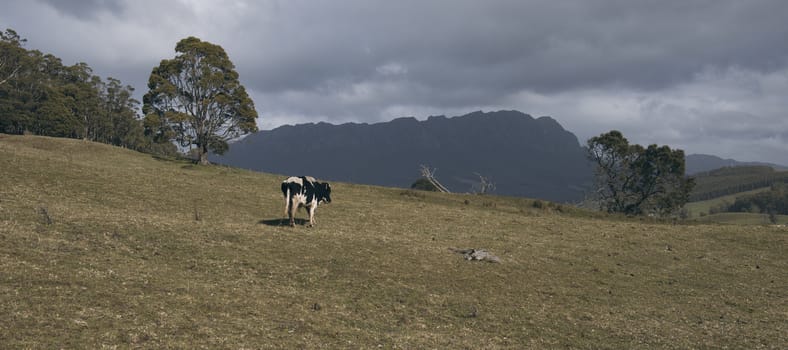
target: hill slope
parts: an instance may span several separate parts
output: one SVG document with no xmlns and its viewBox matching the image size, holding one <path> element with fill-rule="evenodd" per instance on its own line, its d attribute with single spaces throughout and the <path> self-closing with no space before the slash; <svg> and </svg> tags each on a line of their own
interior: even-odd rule
<svg viewBox="0 0 788 350">
<path fill-rule="evenodd" d="M 721 168 L 728 167 L 769 167 L 778 170 L 788 170 L 785 166 L 778 165 L 770 163 L 756 162 L 743 162 L 731 159 L 724 159 L 713 155 L 697 154 L 691 154 L 686 156 L 686 174 L 691 175 L 711 171 Z"/>
<path fill-rule="evenodd" d="M 783 182 L 788 183 L 788 171 L 777 171 L 770 167 L 764 166 L 739 166 L 716 169 L 708 172 L 696 174 L 694 177 L 696 184 L 690 196 L 691 201 L 699 201 L 706 200 L 767 187 L 771 186 L 774 182 Z"/>
<path fill-rule="evenodd" d="M 437 194 L 341 183 L 332 184 L 334 202 L 318 209 L 316 228 L 277 226 L 284 208 L 278 187 L 282 177 L 220 167 L 200 167 L 82 141 L 0 135 L 0 312 L 0 348 L 446 348 L 779 348 L 788 342 L 788 283 L 787 233 L 783 227 L 678 226 L 589 218 L 568 208 L 535 205 L 526 199 Z M 485 248 L 501 258 L 501 264 L 468 262 L 448 248 Z"/>
<path fill-rule="evenodd" d="M 414 118 L 400 118 L 387 123 L 330 125 L 326 123 L 285 126 L 269 131 L 261 131 L 231 145 L 230 151 L 221 157 L 213 156 L 212 161 L 243 168 L 282 174 L 309 174 L 329 179 L 349 182 L 406 188 L 419 178 L 420 164 L 437 168 L 436 177 L 453 192 L 470 192 L 479 179 L 475 172 L 490 178 L 496 185 L 498 194 L 563 201 L 576 201 L 584 199 L 584 190 L 591 182 L 592 172 L 584 151 L 573 134 L 565 130 L 554 120 L 548 117 L 535 118 L 517 111 L 501 111 L 487 113 L 477 112 L 454 118 L 432 117 L 425 121 L 419 121 Z"/>
</svg>

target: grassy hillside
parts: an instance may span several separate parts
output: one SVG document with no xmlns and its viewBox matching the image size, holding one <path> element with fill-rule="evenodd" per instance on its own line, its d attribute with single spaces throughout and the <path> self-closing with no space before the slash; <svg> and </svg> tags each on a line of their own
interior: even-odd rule
<svg viewBox="0 0 788 350">
<path fill-rule="evenodd" d="M 318 208 L 316 228 L 278 226 L 284 210 L 279 185 L 283 177 L 219 167 L 201 167 L 83 141 L 0 135 L 0 321 L 0 348 L 595 348 L 779 348 L 788 343 L 788 230 L 766 226 L 665 225 L 599 218 L 566 208 L 535 207 L 530 200 L 428 193 L 337 183 L 332 185 L 332 203 Z M 501 258 L 500 264 L 464 261 L 452 248 L 485 248 Z"/>
<path fill-rule="evenodd" d="M 739 167 L 728 167 L 715 170 L 694 175 L 696 184 L 690 197 L 690 201 L 704 201 L 716 198 L 759 189 L 768 187 L 775 182 L 788 182 L 788 171 L 776 171 L 772 168 L 767 166 L 741 166 Z"/>
<path fill-rule="evenodd" d="M 773 182 L 784 182 L 788 180 L 788 171 L 776 171 L 769 167 L 757 166 L 744 166 L 740 167 L 723 168 L 700 174 L 695 178 L 697 185 L 691 196 L 692 201 L 686 205 L 691 218 L 700 222 L 749 225 L 757 225 L 770 224 L 767 214 L 753 213 L 722 213 L 710 214 L 713 208 L 718 208 L 724 204 L 730 205 L 735 202 L 738 197 L 755 194 L 769 190 Z M 788 215 L 777 215 L 777 224 L 783 224 L 788 223 Z M 710 198 L 705 200 L 697 200 L 701 198 Z"/>
<path fill-rule="evenodd" d="M 757 213 L 719 212 L 721 213 L 710 214 L 714 208 L 726 207 L 735 202 L 738 197 L 757 194 L 763 192 L 768 191 L 770 187 L 765 187 L 754 190 L 737 193 L 708 200 L 687 203 L 685 207 L 688 211 L 690 219 L 696 220 L 702 222 L 709 222 L 733 224 L 758 225 L 771 224 L 767 214 Z M 788 223 L 788 215 L 777 215 L 777 224 L 783 224 Z"/>
<path fill-rule="evenodd" d="M 734 212 L 723 212 L 719 213 L 713 214 L 698 218 L 695 221 L 702 223 L 716 223 L 723 224 L 746 225 L 770 225 L 771 223 L 768 216 L 766 214 Z M 776 215 L 776 225 L 784 225 L 788 220 L 788 215 Z"/>
</svg>

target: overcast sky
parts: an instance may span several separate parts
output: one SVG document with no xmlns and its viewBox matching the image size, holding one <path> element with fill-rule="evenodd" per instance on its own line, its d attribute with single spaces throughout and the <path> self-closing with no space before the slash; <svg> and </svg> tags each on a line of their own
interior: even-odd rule
<svg viewBox="0 0 788 350">
<path fill-rule="evenodd" d="M 136 88 L 138 97 L 145 93 L 150 70 L 163 59 L 175 57 L 174 46 L 181 39 L 192 35 L 225 48 L 256 105 L 261 129 L 306 122 L 380 122 L 407 115 L 423 119 L 431 115 L 455 116 L 478 110 L 516 109 L 534 116 L 552 116 L 581 141 L 612 129 L 621 130 L 632 143 L 669 145 L 693 153 L 705 153 L 747 161 L 766 161 L 788 164 L 788 0 L 594 0 L 497 1 L 493 0 L 309 0 L 256 1 L 142 0 L 1 0 L 0 29 L 12 28 L 29 41 L 25 47 L 57 55 L 67 64 L 86 62 L 102 77 L 112 76 Z"/>
</svg>

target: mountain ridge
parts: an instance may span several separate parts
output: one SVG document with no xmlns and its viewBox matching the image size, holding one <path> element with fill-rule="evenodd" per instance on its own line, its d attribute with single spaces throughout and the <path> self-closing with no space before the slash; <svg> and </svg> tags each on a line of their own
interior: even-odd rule
<svg viewBox="0 0 788 350">
<path fill-rule="evenodd" d="M 702 154 L 690 154 L 685 156 L 686 172 L 687 175 L 693 175 L 718 169 L 728 167 L 755 166 L 767 166 L 777 170 L 788 170 L 788 167 L 772 163 L 764 162 L 756 162 L 740 161 L 728 158 L 727 160 L 714 155 Z"/>
<path fill-rule="evenodd" d="M 211 161 L 253 170 L 285 174 L 307 174 L 330 180 L 396 187 L 408 187 L 420 177 L 419 170 L 421 164 L 437 170 L 435 176 L 453 192 L 472 192 L 480 174 L 491 179 L 496 185 L 496 194 L 537 198 L 566 202 L 582 200 L 592 180 L 592 169 L 576 136 L 551 117 L 536 118 L 518 111 L 486 112 L 478 111 L 455 117 L 431 116 L 421 122 L 413 117 L 398 118 L 388 122 L 331 124 L 323 122 L 281 126 L 272 130 L 259 132 L 231 145 L 230 150 L 223 156 L 212 155 Z"/>
<path fill-rule="evenodd" d="M 587 158 L 586 151 L 573 133 L 564 129 L 558 121 L 548 116 L 536 117 L 514 110 L 502 110 L 493 112 L 478 111 L 459 116 L 434 115 L 422 120 L 412 117 L 401 117 L 386 122 L 333 124 L 325 122 L 286 125 L 252 134 L 232 144 L 230 150 L 223 156 L 211 155 L 211 161 L 252 170 L 289 175 L 312 175 L 323 179 L 382 186 L 407 188 L 420 177 L 419 169 L 423 165 L 435 170 L 435 176 L 453 192 L 474 192 L 479 182 L 479 175 L 484 175 L 496 185 L 495 194 L 546 199 L 563 202 L 577 202 L 584 199 L 593 182 L 593 166 Z M 726 167 L 751 166 L 768 166 L 778 170 L 788 170 L 785 166 L 768 163 L 739 161 L 706 154 L 688 154 L 686 158 L 686 174 L 691 176 Z"/>
</svg>

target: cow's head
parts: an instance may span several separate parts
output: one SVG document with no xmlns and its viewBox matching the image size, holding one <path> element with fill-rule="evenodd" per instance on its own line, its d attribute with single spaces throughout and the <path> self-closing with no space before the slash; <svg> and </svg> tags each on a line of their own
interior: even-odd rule
<svg viewBox="0 0 788 350">
<path fill-rule="evenodd" d="M 316 186 L 319 187 L 320 193 L 319 192 L 320 197 L 319 199 L 321 202 L 330 203 L 331 201 L 330 195 L 331 189 L 329 184 L 327 183 L 316 184 Z"/>
</svg>

